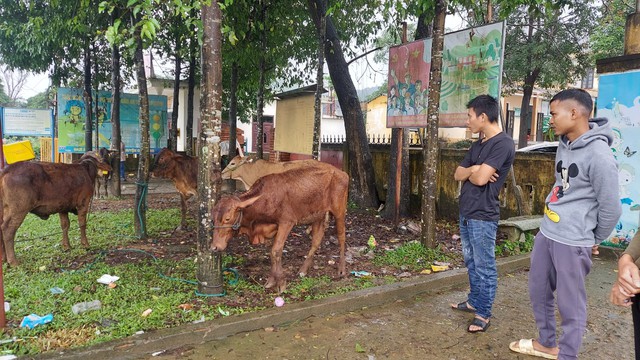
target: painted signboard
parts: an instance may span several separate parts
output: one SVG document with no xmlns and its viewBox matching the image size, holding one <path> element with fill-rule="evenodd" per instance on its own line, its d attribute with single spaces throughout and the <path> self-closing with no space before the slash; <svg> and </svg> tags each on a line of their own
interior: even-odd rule
<svg viewBox="0 0 640 360">
<path fill-rule="evenodd" d="M 477 95 L 486 94 L 499 98 L 502 68 L 504 36 L 504 22 L 500 22 L 447 34 L 444 39 L 439 127 L 465 127 L 467 116 L 466 103 Z M 427 39 L 392 47 L 389 51 L 388 95 L 387 112 L 387 127 L 426 127 L 426 120 L 429 78 L 431 59 L 431 39 Z"/>
<path fill-rule="evenodd" d="M 59 152 L 76 153 L 83 153 L 85 149 L 85 136 L 84 125 L 86 112 L 81 89 L 62 88 L 58 90 L 58 145 Z M 137 94 L 121 94 L 120 118 L 122 140 L 125 144 L 127 153 L 140 153 L 141 142 L 139 116 L 139 98 Z M 167 96 L 149 95 L 150 129 L 150 141 L 151 153 L 155 153 L 167 145 Z M 99 147 L 110 148 L 111 128 L 111 104 L 112 96 L 110 92 L 98 91 L 97 129 L 94 119 L 93 130 L 98 132 L 99 142 Z M 95 132 L 92 138 L 95 139 Z"/>
<path fill-rule="evenodd" d="M 640 88 L 636 85 L 640 83 L 640 71 L 633 71 L 624 73 L 608 74 L 600 75 L 597 108 L 597 117 L 607 117 L 612 124 L 614 135 L 614 141 L 612 148 L 618 164 L 620 199 L 623 211 L 620 219 L 611 237 L 602 244 L 617 247 L 625 247 L 632 238 L 640 225 L 640 143 L 636 140 L 640 138 Z"/>
</svg>

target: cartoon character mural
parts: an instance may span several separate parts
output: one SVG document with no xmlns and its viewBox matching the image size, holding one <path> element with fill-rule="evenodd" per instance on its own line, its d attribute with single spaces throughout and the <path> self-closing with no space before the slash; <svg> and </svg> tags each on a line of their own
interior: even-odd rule
<svg viewBox="0 0 640 360">
<path fill-rule="evenodd" d="M 68 122 L 74 125 L 83 122 L 84 112 L 84 104 L 82 101 L 73 99 L 67 102 L 66 107 L 64 111 L 64 120 L 65 124 Z"/>
</svg>

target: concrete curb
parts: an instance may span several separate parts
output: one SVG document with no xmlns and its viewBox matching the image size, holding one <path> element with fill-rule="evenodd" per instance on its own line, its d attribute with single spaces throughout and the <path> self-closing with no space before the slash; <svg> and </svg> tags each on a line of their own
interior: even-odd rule
<svg viewBox="0 0 640 360">
<path fill-rule="evenodd" d="M 196 345 L 240 333 L 302 320 L 312 316 L 320 317 L 338 313 L 344 313 L 367 307 L 373 307 L 399 300 L 404 300 L 446 289 L 466 285 L 468 280 L 466 270 L 463 268 L 415 278 L 407 281 L 356 291 L 328 298 L 303 302 L 253 313 L 241 314 L 196 324 L 189 324 L 169 329 L 164 329 L 92 346 L 62 353 L 50 353 L 34 357 L 40 359 L 131 359 L 150 356 L 152 353 L 181 346 Z M 500 276 L 526 268 L 530 265 L 529 254 L 498 259 L 498 272 Z"/>
</svg>

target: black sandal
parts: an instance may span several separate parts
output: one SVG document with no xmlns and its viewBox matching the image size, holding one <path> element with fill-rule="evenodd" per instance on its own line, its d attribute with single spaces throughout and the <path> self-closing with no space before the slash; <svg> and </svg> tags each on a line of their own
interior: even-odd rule
<svg viewBox="0 0 640 360">
<path fill-rule="evenodd" d="M 452 309 L 462 311 L 471 313 L 475 313 L 476 311 L 476 310 L 470 307 L 467 300 L 463 302 L 459 303 L 456 305 L 451 307 Z"/>
<path fill-rule="evenodd" d="M 475 317 L 468 327 L 467 331 L 471 333 L 485 332 L 489 327 L 490 325 L 490 320 L 484 321 L 476 317 Z M 471 325 L 472 326 L 476 326 L 481 328 L 478 330 L 470 330 Z"/>
</svg>

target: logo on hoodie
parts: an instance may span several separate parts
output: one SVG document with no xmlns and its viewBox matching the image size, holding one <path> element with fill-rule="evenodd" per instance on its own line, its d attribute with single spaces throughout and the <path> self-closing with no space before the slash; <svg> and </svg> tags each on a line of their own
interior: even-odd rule
<svg viewBox="0 0 640 360">
<path fill-rule="evenodd" d="M 554 187 L 551 197 L 549 201 L 545 206 L 544 212 L 550 220 L 557 223 L 560 219 L 559 215 L 553 211 L 548 208 L 548 203 L 554 203 L 564 196 L 571 186 L 570 181 L 571 178 L 575 178 L 579 173 L 578 166 L 574 163 L 570 164 L 568 167 L 564 167 L 561 159 L 557 164 L 556 171 L 560 174 L 562 181 L 562 185 Z"/>
</svg>

